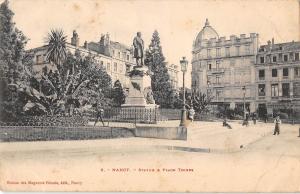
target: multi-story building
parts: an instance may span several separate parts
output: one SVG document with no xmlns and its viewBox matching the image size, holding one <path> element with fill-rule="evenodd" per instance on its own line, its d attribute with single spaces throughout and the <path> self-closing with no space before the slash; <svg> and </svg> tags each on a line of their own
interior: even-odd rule
<svg viewBox="0 0 300 194">
<path fill-rule="evenodd" d="M 267 113 L 265 112 L 272 113 L 278 111 L 282 112 L 289 109 L 291 110 L 295 108 L 293 106 L 300 106 L 300 59 L 299 55 L 300 51 L 300 42 L 294 42 L 282 43 L 274 44 L 274 38 L 272 41 L 268 41 L 268 44 L 260 46 L 259 51 L 257 55 L 257 63 L 255 64 L 256 74 L 256 99 L 258 111 L 260 115 Z"/>
<path fill-rule="evenodd" d="M 111 61 L 102 63 L 100 59 L 100 64 L 105 66 L 108 73 L 112 78 L 113 81 L 119 80 L 120 82 L 125 84 L 127 87 L 129 82 L 129 78 L 127 74 L 132 68 L 135 64 L 135 60 L 133 57 L 132 53 L 132 48 L 130 48 L 123 44 L 118 42 L 111 41 L 110 38 L 109 34 L 104 35 L 102 34 L 99 42 L 93 42 L 85 43 L 85 48 L 98 54 L 103 55 L 110 58 L 112 60 Z"/>
<path fill-rule="evenodd" d="M 193 44 L 192 56 L 193 54 L 192 63 L 192 91 L 206 93 L 214 98 L 212 102 L 217 105 L 229 107 L 233 109 L 238 106 L 243 106 L 245 97 L 246 107 L 251 112 L 255 111 L 255 96 L 256 88 L 254 87 L 255 81 L 255 70 L 254 65 L 256 61 L 256 56 L 258 48 L 258 34 L 252 32 L 249 37 L 242 33 L 240 36 L 231 35 L 229 40 L 224 37 L 219 37 L 217 32 L 209 23 L 206 18 L 205 26 L 198 34 Z"/>
<path fill-rule="evenodd" d="M 173 64 L 168 65 L 167 63 L 167 67 L 170 78 L 170 81 L 172 86 L 176 91 L 179 88 L 178 83 L 178 71 L 179 73 L 178 66 Z"/>
<path fill-rule="evenodd" d="M 76 50 L 79 51 L 82 56 L 92 55 L 97 65 L 104 67 L 106 71 L 111 77 L 113 83 L 118 80 L 123 84 L 123 87 L 128 88 L 130 80 L 127 74 L 132 68 L 136 64 L 132 54 L 131 49 L 124 45 L 118 42 L 110 41 L 109 34 L 101 35 L 100 41 L 97 43 L 93 42 L 87 43 L 86 40 L 83 46 L 79 46 L 79 39 L 78 35 L 75 30 L 71 39 L 71 43 L 67 43 L 66 46 L 68 51 L 74 54 Z M 55 65 L 47 61 L 46 57 L 48 45 L 43 46 L 28 50 L 34 57 L 34 62 L 33 69 L 36 73 L 38 78 L 42 73 L 43 69 L 47 68 L 48 70 L 55 69 Z"/>
</svg>

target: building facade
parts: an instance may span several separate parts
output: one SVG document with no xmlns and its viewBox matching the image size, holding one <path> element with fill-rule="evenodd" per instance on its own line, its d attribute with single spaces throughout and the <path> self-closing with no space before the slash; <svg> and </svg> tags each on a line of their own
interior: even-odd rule
<svg viewBox="0 0 300 194">
<path fill-rule="evenodd" d="M 178 90 L 179 89 L 178 78 L 178 72 L 179 74 L 178 66 L 173 64 L 167 64 L 168 73 L 170 77 L 170 82 L 172 86 L 175 90 Z"/>
<path fill-rule="evenodd" d="M 231 35 L 229 40 L 224 37 L 220 37 L 216 30 L 210 25 L 208 20 L 206 19 L 205 25 L 198 34 L 193 44 L 192 57 L 192 91 L 206 93 L 213 98 L 211 103 L 221 106 L 227 107 L 233 109 L 239 106 L 243 106 L 245 99 L 246 108 L 251 112 L 255 111 L 255 94 L 256 90 L 255 85 L 255 70 L 254 66 L 258 49 L 258 34 L 252 32 L 249 37 L 242 33 L 240 36 Z"/>
<path fill-rule="evenodd" d="M 292 42 L 275 44 L 273 38 L 272 41 L 268 41 L 268 44 L 260 46 L 259 51 L 257 55 L 257 63 L 255 64 L 256 74 L 256 98 L 258 113 L 261 115 L 265 114 L 266 112 L 270 114 L 276 112 L 283 112 L 296 109 L 295 105 L 296 106 L 300 107 L 300 42 Z"/>
<path fill-rule="evenodd" d="M 93 55 L 95 62 L 99 67 L 103 67 L 110 76 L 113 83 L 118 80 L 122 83 L 123 87 L 128 88 L 130 83 L 128 72 L 132 69 L 135 64 L 135 60 L 134 59 L 130 48 L 118 42 L 110 41 L 109 34 L 103 35 L 102 34 L 99 42 L 93 42 L 87 43 L 86 40 L 83 46 L 79 46 L 79 39 L 78 35 L 75 30 L 71 39 L 71 43 L 66 43 L 67 50 L 73 54 L 74 54 L 76 50 L 83 56 Z M 33 69 L 35 72 L 37 77 L 39 78 L 44 68 L 55 70 L 56 66 L 48 61 L 47 62 L 46 56 L 48 48 L 46 44 L 45 46 L 38 47 L 27 51 L 33 55 L 34 64 Z"/>
</svg>

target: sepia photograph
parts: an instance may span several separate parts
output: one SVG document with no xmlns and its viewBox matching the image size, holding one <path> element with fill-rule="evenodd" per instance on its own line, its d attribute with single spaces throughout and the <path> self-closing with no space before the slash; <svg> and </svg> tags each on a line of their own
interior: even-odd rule
<svg viewBox="0 0 300 194">
<path fill-rule="evenodd" d="M 298 0 L 92 0 L 0 0 L 0 192 L 15 191 L 149 192 L 300 192 L 300 5 Z"/>
</svg>

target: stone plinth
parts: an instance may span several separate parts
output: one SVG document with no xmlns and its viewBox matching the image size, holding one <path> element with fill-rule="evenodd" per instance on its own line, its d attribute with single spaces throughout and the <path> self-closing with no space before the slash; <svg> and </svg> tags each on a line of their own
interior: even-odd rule
<svg viewBox="0 0 300 194">
<path fill-rule="evenodd" d="M 125 100 L 125 104 L 122 105 L 123 108 L 136 108 L 134 107 L 143 108 L 154 108 L 158 107 L 155 103 L 152 92 L 151 87 L 151 76 L 150 78 L 148 67 L 144 66 L 142 67 L 135 67 L 130 73 L 130 78 L 129 91 L 128 95 Z"/>
</svg>

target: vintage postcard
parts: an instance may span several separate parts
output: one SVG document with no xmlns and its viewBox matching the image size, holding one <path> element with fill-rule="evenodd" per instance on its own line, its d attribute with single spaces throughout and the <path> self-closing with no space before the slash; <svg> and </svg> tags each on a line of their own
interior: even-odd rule
<svg viewBox="0 0 300 194">
<path fill-rule="evenodd" d="M 299 0 L 293 0 L 124 0 L 0 0 L 0 191 L 91 191 L 114 192 L 300 192 L 300 61 Z"/>
</svg>

